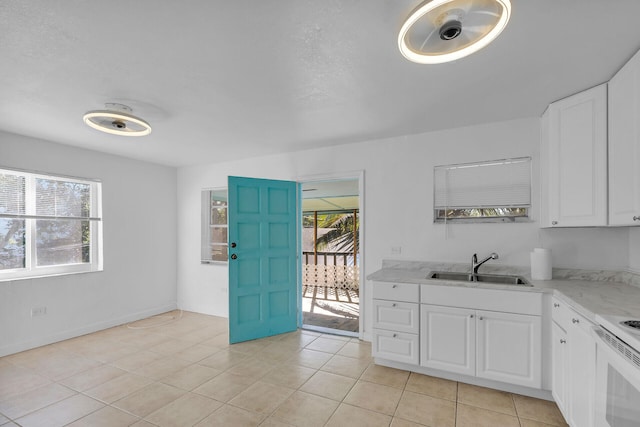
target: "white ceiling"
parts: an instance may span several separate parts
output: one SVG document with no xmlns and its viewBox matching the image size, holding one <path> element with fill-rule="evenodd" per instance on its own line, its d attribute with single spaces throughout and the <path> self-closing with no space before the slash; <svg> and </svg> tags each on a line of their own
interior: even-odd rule
<svg viewBox="0 0 640 427">
<path fill-rule="evenodd" d="M 608 80 L 640 46 L 640 0 L 512 0 L 513 16 L 507 28 L 493 44 L 478 53 L 452 63 L 428 66 L 410 63 L 398 53 L 396 37 L 402 21 L 419 2 L 414 0 L 203 0 L 113 0 L 106 2 L 86 0 L 1 0 L 0 5 L 0 129 L 67 144 L 173 166 L 208 163 L 303 149 L 419 133 L 433 130 L 541 115 L 547 103 Z M 144 138 L 121 137 L 101 133 L 84 125 L 81 118 L 85 111 L 102 108 L 105 102 L 125 103 L 153 126 L 153 134 Z"/>
</svg>

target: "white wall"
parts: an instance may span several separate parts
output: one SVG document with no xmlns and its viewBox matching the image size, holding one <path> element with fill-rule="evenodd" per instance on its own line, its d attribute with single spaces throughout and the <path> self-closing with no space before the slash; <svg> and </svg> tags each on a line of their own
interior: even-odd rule
<svg viewBox="0 0 640 427">
<path fill-rule="evenodd" d="M 12 134 L 0 132 L 0 167 L 15 168 L 103 180 L 104 271 L 100 272 L 4 282 L 0 282 L 0 356 L 127 322 L 176 308 L 176 169 L 99 153 Z M 47 306 L 46 316 L 30 318 L 31 307 Z"/>
<path fill-rule="evenodd" d="M 178 174 L 178 304 L 183 309 L 224 316 L 228 315 L 227 266 L 200 264 L 200 190 L 209 187 L 225 187 L 228 175 L 297 180 L 308 176 L 364 170 L 365 209 L 363 213 L 365 266 L 364 277 L 380 268 L 383 259 L 390 258 L 459 262 L 469 262 L 474 251 L 481 255 L 496 251 L 501 255 L 499 262 L 508 265 L 529 265 L 529 253 L 534 247 L 543 246 L 553 249 L 555 267 L 617 269 L 629 267 L 629 233 L 627 229 L 590 229 L 540 230 L 537 223 L 539 206 L 538 172 L 539 118 L 530 118 L 363 143 L 346 145 L 203 166 L 180 168 Z M 433 166 L 438 165 L 516 157 L 533 156 L 534 168 L 532 222 L 516 224 L 474 224 L 446 226 L 432 223 L 433 191 Z M 365 337 L 370 329 L 371 297 L 366 283 L 364 303 Z M 391 255 L 391 246 L 401 246 L 401 256 Z"/>
<path fill-rule="evenodd" d="M 629 229 L 629 269 L 639 274 L 640 274 L 640 227 L 633 227 Z"/>
</svg>

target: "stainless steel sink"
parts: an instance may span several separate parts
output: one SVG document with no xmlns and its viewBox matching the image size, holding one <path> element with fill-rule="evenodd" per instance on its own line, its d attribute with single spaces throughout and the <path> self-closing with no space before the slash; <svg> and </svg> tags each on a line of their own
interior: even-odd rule
<svg viewBox="0 0 640 427">
<path fill-rule="evenodd" d="M 527 286 L 532 286 L 527 280 L 520 276 L 506 275 L 482 274 L 475 275 L 475 279 L 471 273 L 447 272 L 440 272 L 436 271 L 429 274 L 428 278 L 434 279 L 458 281 L 464 281 L 471 282 L 473 281 L 489 283 L 514 285 Z"/>
</svg>

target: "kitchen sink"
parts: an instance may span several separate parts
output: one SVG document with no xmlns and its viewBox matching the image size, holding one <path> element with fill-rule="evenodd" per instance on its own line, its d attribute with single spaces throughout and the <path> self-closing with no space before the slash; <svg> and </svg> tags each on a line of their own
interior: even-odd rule
<svg viewBox="0 0 640 427">
<path fill-rule="evenodd" d="M 487 283 L 502 284 L 526 286 L 532 286 L 527 280 L 520 276 L 508 275 L 482 274 L 475 275 L 475 277 L 469 273 L 451 272 L 440 272 L 436 271 L 429 274 L 428 278 L 433 279 L 459 281 L 472 282 L 474 281 Z"/>
</svg>

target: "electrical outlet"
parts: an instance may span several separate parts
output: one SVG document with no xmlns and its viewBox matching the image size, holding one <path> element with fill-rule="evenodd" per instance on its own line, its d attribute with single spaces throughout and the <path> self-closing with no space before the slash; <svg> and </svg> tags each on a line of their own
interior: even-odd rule
<svg viewBox="0 0 640 427">
<path fill-rule="evenodd" d="M 46 315 L 47 313 L 47 308 L 46 306 L 43 306 L 39 307 L 33 307 L 31 310 L 31 317 Z"/>
</svg>

